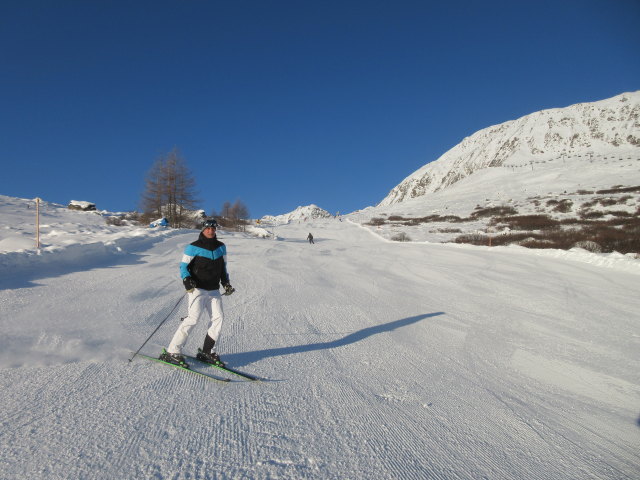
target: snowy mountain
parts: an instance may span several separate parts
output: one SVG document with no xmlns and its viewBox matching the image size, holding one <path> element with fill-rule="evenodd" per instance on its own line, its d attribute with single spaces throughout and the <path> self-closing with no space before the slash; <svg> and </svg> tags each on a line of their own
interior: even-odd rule
<svg viewBox="0 0 640 480">
<path fill-rule="evenodd" d="M 260 219 L 261 223 L 281 225 L 296 221 L 304 221 L 322 218 L 329 218 L 333 217 L 330 213 L 315 205 L 313 204 L 306 206 L 299 206 L 293 211 L 285 214 L 274 216 L 265 216 Z"/>
<path fill-rule="evenodd" d="M 523 245 L 535 248 L 569 249 L 589 245 L 596 251 L 640 253 L 640 243 L 636 241 L 640 220 L 640 91 L 598 102 L 581 104 L 562 109 L 547 110 L 479 131 L 446 153 L 438 160 L 424 166 L 395 187 L 380 204 L 348 215 L 348 219 L 371 229 L 384 238 L 405 241 L 458 242 L 482 245 Z M 624 235 L 624 246 L 614 237 Z M 527 218 L 532 221 L 526 229 L 522 222 Z M 539 227 L 545 221 L 546 230 Z"/>
<path fill-rule="evenodd" d="M 509 168 L 516 170 L 535 164 L 550 162 L 561 162 L 569 158 L 581 157 L 590 159 L 611 156 L 622 157 L 630 155 L 636 160 L 640 154 L 640 90 L 593 103 L 583 103 L 563 108 L 545 110 L 481 130 L 461 142 L 435 161 L 424 166 L 410 175 L 398 185 L 380 202 L 379 206 L 390 205 L 443 190 L 481 170 L 493 167 Z"/>
</svg>

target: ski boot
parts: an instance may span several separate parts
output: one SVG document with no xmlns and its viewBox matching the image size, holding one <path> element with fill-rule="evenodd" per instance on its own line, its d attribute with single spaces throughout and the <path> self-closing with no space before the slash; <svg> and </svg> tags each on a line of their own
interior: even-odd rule
<svg viewBox="0 0 640 480">
<path fill-rule="evenodd" d="M 222 367 L 225 367 L 225 365 L 222 361 L 219 356 L 216 352 L 206 353 L 202 349 L 198 349 L 198 353 L 196 357 L 199 360 L 206 363 Z"/>
<path fill-rule="evenodd" d="M 159 359 L 164 362 L 176 365 L 183 368 L 189 368 L 189 366 L 186 362 L 184 356 L 180 354 L 173 354 L 166 351 L 164 348 L 159 358 Z"/>
</svg>

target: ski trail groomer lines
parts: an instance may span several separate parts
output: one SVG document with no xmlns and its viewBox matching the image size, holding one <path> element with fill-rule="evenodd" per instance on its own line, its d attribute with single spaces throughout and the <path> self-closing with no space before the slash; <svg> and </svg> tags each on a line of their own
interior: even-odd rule
<svg viewBox="0 0 640 480">
<path fill-rule="evenodd" d="M 207 315 L 210 321 L 202 349 L 198 353 L 197 358 L 208 363 L 224 365 L 215 351 L 215 346 L 219 338 L 223 321 L 223 313 L 221 297 L 219 290 L 221 283 L 225 290 L 225 295 L 229 295 L 235 291 L 230 284 L 226 264 L 226 245 L 219 241 L 216 236 L 217 223 L 215 219 L 206 219 L 198 239 L 186 247 L 180 265 L 181 278 L 188 294 L 188 315 L 179 326 L 166 350 L 160 356 L 161 360 L 178 365 L 187 366 L 185 359 L 182 353 L 182 348 L 186 342 L 190 331 L 197 323 L 200 316 Z"/>
</svg>

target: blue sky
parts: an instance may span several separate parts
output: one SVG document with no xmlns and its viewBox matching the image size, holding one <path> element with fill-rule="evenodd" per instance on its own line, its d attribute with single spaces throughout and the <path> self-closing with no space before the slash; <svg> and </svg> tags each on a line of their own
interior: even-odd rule
<svg viewBox="0 0 640 480">
<path fill-rule="evenodd" d="M 329 211 L 346 213 L 378 203 L 399 181 L 480 129 L 543 109 L 599 100 L 640 88 L 640 1 L 634 0 L 365 1 L 212 0 L 152 1 L 23 1 L 0 4 L 0 194 L 65 203 L 73 199 L 95 202 L 99 209 L 118 211 L 137 209 L 146 174 L 158 156 L 178 148 L 195 178 L 202 209 L 219 210 L 224 201 L 243 200 L 253 217 L 289 212 L 300 205 L 316 204 Z"/>
</svg>

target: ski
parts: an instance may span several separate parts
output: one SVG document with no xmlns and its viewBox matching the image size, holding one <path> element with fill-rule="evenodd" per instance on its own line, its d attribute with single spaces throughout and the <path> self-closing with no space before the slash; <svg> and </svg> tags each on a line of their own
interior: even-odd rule
<svg viewBox="0 0 640 480">
<path fill-rule="evenodd" d="M 187 358 L 191 360 L 196 361 L 206 366 L 213 367 L 225 372 L 230 373 L 248 380 L 253 381 L 259 381 L 262 379 L 255 376 L 232 368 L 230 367 L 213 364 L 205 362 L 201 360 L 196 357 L 188 355 L 183 355 Z"/>
<path fill-rule="evenodd" d="M 158 358 L 138 353 L 137 356 L 169 366 L 198 375 L 205 378 L 209 380 L 227 383 L 231 381 L 230 379 L 226 378 L 219 377 L 201 372 L 187 368 L 161 360 Z"/>
</svg>

